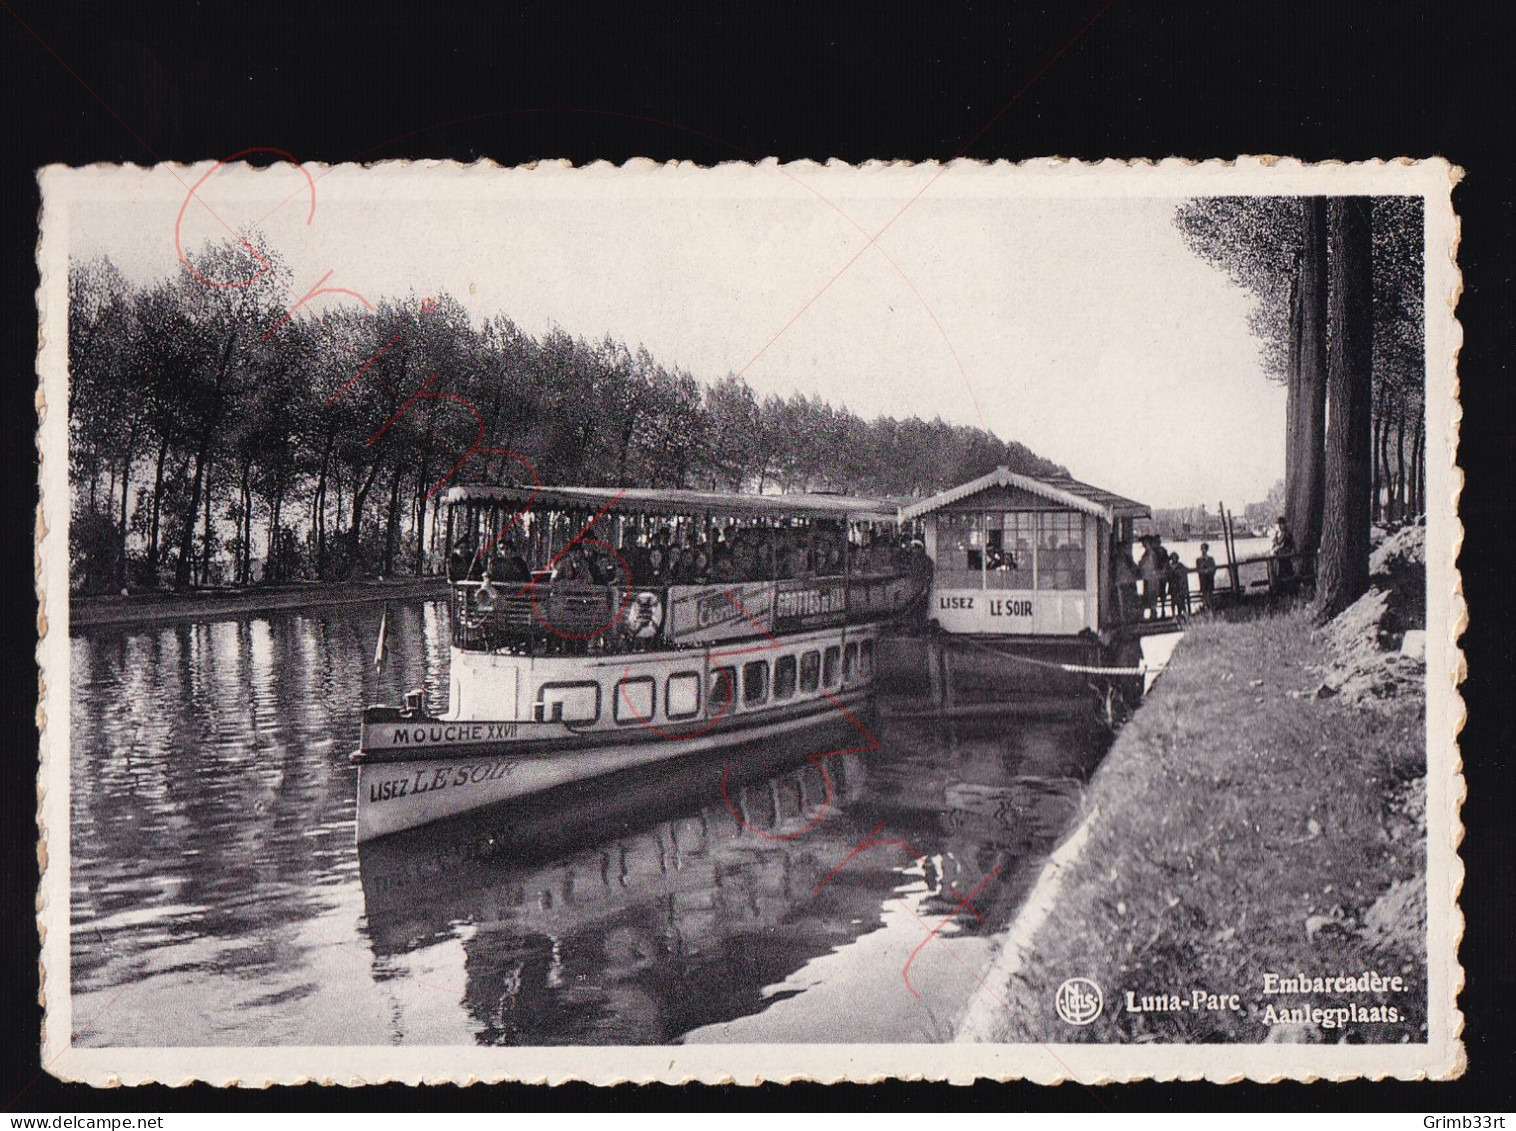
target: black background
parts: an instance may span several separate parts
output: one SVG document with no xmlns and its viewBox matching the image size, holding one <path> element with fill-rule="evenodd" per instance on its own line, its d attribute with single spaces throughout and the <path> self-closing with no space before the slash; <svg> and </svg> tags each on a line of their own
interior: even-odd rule
<svg viewBox="0 0 1516 1131">
<path fill-rule="evenodd" d="M 1284 3 L 1184 6 L 1149 0 L 1076 0 L 1058 5 L 879 3 L 866 8 L 718 3 L 680 6 L 483 5 L 466 13 L 437 4 L 143 5 L 0 0 L 0 82 L 4 89 L 6 341 L 4 488 L 0 500 L 8 592 L 4 663 L 6 976 L 0 994 L 7 1047 L 0 1093 L 9 1110 L 404 1109 L 566 1110 L 611 1104 L 624 1111 L 725 1106 L 920 1111 L 1046 1108 L 1124 1112 L 1172 1108 L 1477 1110 L 1512 1107 L 1513 1072 L 1512 866 L 1509 578 L 1512 501 L 1509 277 L 1513 200 L 1504 154 L 1512 139 L 1512 66 L 1498 6 Z M 1452 1084 L 1033 1086 L 1029 1085 L 711 1088 L 499 1088 L 217 1090 L 202 1086 L 102 1094 L 39 1074 L 34 892 L 35 638 L 31 545 L 36 497 L 34 430 L 36 168 L 42 164 L 216 159 L 251 146 L 275 146 L 314 161 L 424 157 L 572 160 L 814 158 L 1226 157 L 1274 153 L 1314 160 L 1444 155 L 1468 171 L 1453 200 L 1462 220 L 1462 348 L 1464 580 L 1469 607 L 1464 862 L 1467 1077 Z"/>
</svg>

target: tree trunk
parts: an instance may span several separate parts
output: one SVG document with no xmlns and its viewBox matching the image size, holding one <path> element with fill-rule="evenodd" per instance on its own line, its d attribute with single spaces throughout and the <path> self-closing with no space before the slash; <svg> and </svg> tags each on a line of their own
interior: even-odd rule
<svg viewBox="0 0 1516 1131">
<path fill-rule="evenodd" d="M 335 433 L 329 432 L 326 438 L 318 480 L 312 503 L 312 525 L 315 536 L 314 545 L 315 558 L 313 564 L 317 578 L 324 578 L 326 565 L 326 530 L 325 517 L 327 484 Z"/>
<path fill-rule="evenodd" d="M 1390 459 L 1390 421 L 1386 419 L 1381 422 L 1379 449 L 1379 457 L 1385 469 L 1385 493 L 1382 512 L 1384 519 L 1393 518 L 1395 495 L 1404 472 L 1398 469 L 1392 470 Z"/>
<path fill-rule="evenodd" d="M 402 470 L 401 464 L 397 461 L 393 474 L 386 520 L 384 546 L 381 562 L 381 575 L 386 578 L 393 576 L 395 555 L 399 537 L 399 505 Z"/>
<path fill-rule="evenodd" d="M 121 501 L 119 514 L 120 537 L 117 558 L 117 574 L 115 580 L 115 589 L 120 590 L 126 588 L 128 571 L 127 552 L 128 524 L 128 505 L 130 490 L 130 473 L 132 458 L 132 451 L 135 445 L 136 431 L 135 426 L 128 440 L 127 451 L 122 460 L 121 485 Z"/>
<path fill-rule="evenodd" d="M 148 566 L 150 578 L 156 583 L 159 565 L 159 548 L 161 505 L 165 462 L 169 443 L 168 436 L 166 432 L 160 441 L 155 471 L 148 552 Z"/>
<path fill-rule="evenodd" d="M 264 574 L 265 581 L 279 581 L 284 579 L 280 575 L 280 565 L 278 553 L 282 504 L 287 485 L 285 476 L 281 475 L 277 480 L 271 501 L 268 540 L 268 549 Z"/>
<path fill-rule="evenodd" d="M 210 442 L 210 434 L 208 430 L 195 457 L 195 469 L 193 477 L 189 505 L 185 513 L 184 527 L 181 534 L 178 558 L 175 569 L 175 589 L 182 590 L 189 588 L 191 581 L 191 573 L 194 563 L 194 529 L 200 506 L 201 493 L 204 485 L 205 466 Z"/>
<path fill-rule="evenodd" d="M 416 550 L 414 572 L 417 577 L 424 576 L 427 550 L 426 529 L 427 506 L 426 491 L 429 474 L 429 460 L 423 458 L 420 465 L 414 492 Z"/>
<path fill-rule="evenodd" d="M 357 573 L 360 553 L 361 525 L 363 511 L 373 484 L 379 472 L 377 460 L 370 469 L 368 474 L 360 483 L 356 474 L 354 478 L 355 491 L 351 514 L 351 525 L 349 531 L 349 552 L 345 577 L 353 577 Z M 339 491 L 339 529 L 341 524 L 340 513 L 341 496 Z"/>
<path fill-rule="evenodd" d="M 242 508 L 238 571 L 240 585 L 245 586 L 250 583 L 251 561 L 251 539 L 253 527 L 252 498 L 250 483 L 251 457 L 245 455 L 240 480 L 240 503 Z"/>
<path fill-rule="evenodd" d="M 628 408 L 623 425 L 619 446 L 619 453 L 616 483 L 624 485 L 627 481 L 626 476 L 636 419 L 636 413 L 634 409 Z"/>
<path fill-rule="evenodd" d="M 1407 470 L 1405 444 L 1406 421 L 1403 411 L 1398 414 L 1396 446 L 1396 465 L 1399 470 L 1396 488 L 1394 518 L 1403 521 L 1407 513 L 1407 494 L 1406 490 Z"/>
<path fill-rule="evenodd" d="M 211 558 L 211 536 L 213 496 L 212 483 L 213 461 L 208 458 L 206 462 L 202 540 L 202 553 L 200 575 L 200 584 L 203 588 L 209 582 Z"/>
<path fill-rule="evenodd" d="M 1384 439 L 1386 427 L 1382 414 L 1374 414 L 1372 422 L 1373 434 L 1372 439 L 1373 461 L 1373 470 L 1371 504 L 1371 520 L 1378 524 L 1383 517 L 1386 488 L 1387 470 L 1384 446 Z"/>
<path fill-rule="evenodd" d="M 1303 201 L 1303 238 L 1296 292 L 1295 330 L 1292 342 L 1294 361 L 1290 378 L 1294 411 L 1288 415 L 1286 514 L 1299 551 L 1309 556 L 1316 554 L 1321 536 L 1324 478 L 1324 455 L 1327 376 L 1327 269 L 1326 198 L 1310 198 Z"/>
<path fill-rule="evenodd" d="M 1328 207 L 1331 244 L 1329 294 L 1330 345 L 1328 364 L 1328 420 L 1326 440 L 1326 475 L 1322 537 L 1318 569 L 1317 618 L 1324 621 L 1338 614 L 1367 590 L 1369 579 L 1370 525 L 1370 455 L 1372 399 L 1372 252 L 1368 203 L 1362 198 L 1332 198 Z"/>
<path fill-rule="evenodd" d="M 1426 474 L 1426 455 L 1425 430 L 1423 425 L 1418 425 L 1415 432 L 1410 466 L 1411 476 L 1410 499 L 1411 514 L 1424 515 L 1426 511 L 1425 478 Z"/>
</svg>

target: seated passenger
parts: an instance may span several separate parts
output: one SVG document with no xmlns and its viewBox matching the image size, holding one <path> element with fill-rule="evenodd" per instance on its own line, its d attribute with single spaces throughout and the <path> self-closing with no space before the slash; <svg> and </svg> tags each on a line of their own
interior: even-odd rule
<svg viewBox="0 0 1516 1131">
<path fill-rule="evenodd" d="M 638 584 L 653 585 L 664 585 L 668 583 L 668 551 L 656 542 L 647 552 L 646 569 L 643 580 Z"/>
<path fill-rule="evenodd" d="M 626 560 L 630 575 L 629 582 L 634 585 L 648 584 L 647 579 L 650 575 L 649 548 L 639 542 L 629 542 L 623 549 L 623 556 Z"/>
<path fill-rule="evenodd" d="M 737 581 L 737 573 L 734 567 L 731 552 L 724 544 L 718 544 L 710 572 L 710 581 L 714 583 L 725 583 Z"/>
<path fill-rule="evenodd" d="M 491 566 L 491 575 L 498 580 L 513 583 L 526 583 L 532 580 L 531 570 L 520 553 L 514 538 L 508 536 L 499 541 L 496 546 L 495 562 Z"/>
<path fill-rule="evenodd" d="M 739 539 L 732 555 L 732 564 L 736 581 L 747 581 L 754 580 L 756 575 L 756 558 L 753 552 L 751 544 L 745 539 Z"/>
<path fill-rule="evenodd" d="M 616 557 L 595 547 L 591 547 L 589 558 L 590 579 L 596 584 L 613 586 L 619 588 L 623 585 L 620 564 Z"/>
<path fill-rule="evenodd" d="M 568 549 L 559 560 L 554 571 L 553 578 L 554 582 L 581 583 L 588 583 L 591 579 L 584 549 L 580 544 L 575 544 Z"/>
<path fill-rule="evenodd" d="M 464 534 L 454 542 L 449 555 L 449 574 L 452 579 L 457 580 L 467 579 L 475 564 L 476 554 L 476 544 L 471 534 Z"/>
</svg>

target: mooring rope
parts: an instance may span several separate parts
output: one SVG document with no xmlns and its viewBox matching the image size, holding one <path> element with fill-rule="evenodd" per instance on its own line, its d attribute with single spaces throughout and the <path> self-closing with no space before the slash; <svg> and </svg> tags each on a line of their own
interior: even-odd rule
<svg viewBox="0 0 1516 1131">
<path fill-rule="evenodd" d="M 1094 665 L 1071 664 L 1040 660 L 1013 655 L 971 639 L 964 639 L 966 643 L 1007 661 L 1077 674 L 1086 674 L 1128 676 L 1154 674 L 1164 671 L 1164 665 L 1150 666 L 1144 662 L 1136 667 L 1109 667 Z"/>
</svg>

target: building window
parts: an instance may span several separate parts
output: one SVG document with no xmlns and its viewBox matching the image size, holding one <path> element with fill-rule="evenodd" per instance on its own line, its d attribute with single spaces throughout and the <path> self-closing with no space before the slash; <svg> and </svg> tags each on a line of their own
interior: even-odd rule
<svg viewBox="0 0 1516 1131">
<path fill-rule="evenodd" d="M 621 680 L 616 687 L 613 715 L 619 725 L 629 725 L 652 720 L 656 710 L 656 685 L 652 677 L 634 677 Z"/>
<path fill-rule="evenodd" d="M 768 696 L 768 686 L 769 666 L 767 661 L 761 660 L 747 663 L 743 668 L 743 697 L 745 706 L 756 706 L 766 701 Z"/>
<path fill-rule="evenodd" d="M 1082 590 L 1086 588 L 1086 566 L 1084 536 L 1084 517 L 1082 513 L 1062 511 L 1058 512 L 1044 512 L 1040 515 L 1037 570 L 1037 588 L 1041 590 Z"/>
<path fill-rule="evenodd" d="M 870 677 L 873 671 L 874 651 L 874 640 L 870 638 L 863 641 L 860 648 L 860 675 L 864 678 Z"/>
<path fill-rule="evenodd" d="M 937 553 L 935 585 L 940 589 L 979 589 L 983 588 L 984 547 L 983 515 L 979 513 L 962 513 L 942 512 L 937 519 Z"/>
<path fill-rule="evenodd" d="M 858 664 L 858 642 L 848 642 L 845 646 L 843 654 L 843 665 L 844 679 L 850 681 L 855 678 Z"/>
<path fill-rule="evenodd" d="M 786 700 L 793 697 L 797 688 L 797 658 L 793 655 L 781 656 L 775 663 L 773 695 L 776 700 Z"/>
<path fill-rule="evenodd" d="M 538 721 L 561 721 L 567 723 L 592 723 L 598 719 L 600 712 L 600 685 L 595 682 L 544 683 L 539 689 L 534 709 L 534 718 Z"/>
<path fill-rule="evenodd" d="M 670 719 L 680 719 L 691 718 L 698 714 L 700 707 L 700 676 L 695 673 L 677 673 L 669 676 L 666 683 L 665 696 L 666 715 Z"/>
<path fill-rule="evenodd" d="M 731 714 L 735 706 L 736 686 L 736 670 L 730 666 L 711 669 L 707 699 L 707 711 L 710 716 L 714 717 Z"/>
<path fill-rule="evenodd" d="M 823 667 L 823 681 L 826 687 L 831 688 L 836 687 L 839 681 L 840 669 L 841 649 L 836 645 L 826 648 Z"/>
<path fill-rule="evenodd" d="M 801 691 L 807 693 L 817 692 L 820 682 L 821 657 L 818 651 L 809 651 L 802 656 L 800 666 L 800 683 Z"/>
<path fill-rule="evenodd" d="M 1032 590 L 1034 586 L 1034 558 L 1037 541 L 1037 512 L 1023 511 L 1019 512 L 998 512 L 987 515 L 986 552 L 986 588 L 994 590 Z"/>
</svg>

